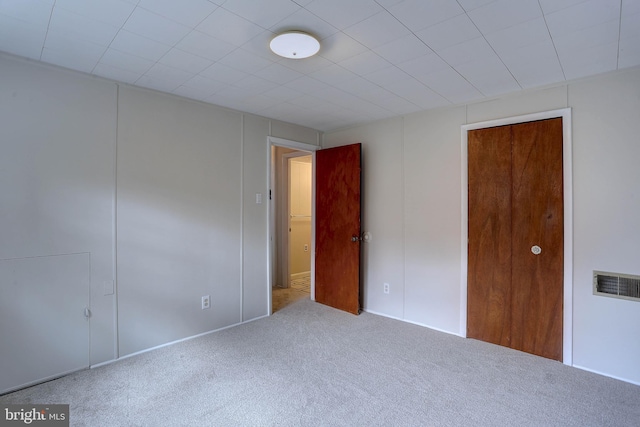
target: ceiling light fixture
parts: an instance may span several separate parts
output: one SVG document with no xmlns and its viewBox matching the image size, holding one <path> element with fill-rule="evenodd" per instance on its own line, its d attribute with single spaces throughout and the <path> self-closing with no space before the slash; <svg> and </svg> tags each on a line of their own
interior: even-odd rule
<svg viewBox="0 0 640 427">
<path fill-rule="evenodd" d="M 310 57 L 316 54 L 320 48 L 320 43 L 316 38 L 307 33 L 299 31 L 289 31 L 278 35 L 271 40 L 270 47 L 273 52 L 280 56 L 291 59 L 301 59 Z"/>
</svg>

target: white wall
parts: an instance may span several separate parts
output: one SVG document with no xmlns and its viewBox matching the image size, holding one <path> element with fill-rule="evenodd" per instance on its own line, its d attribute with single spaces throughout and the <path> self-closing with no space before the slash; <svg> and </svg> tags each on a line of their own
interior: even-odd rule
<svg viewBox="0 0 640 427">
<path fill-rule="evenodd" d="M 119 90 L 118 128 L 117 188 L 118 192 L 117 229 L 118 300 L 120 353 L 128 354 L 185 337 L 241 322 L 241 257 L 241 186 L 242 168 L 241 118 L 239 114 L 153 92 L 124 87 Z M 201 298 L 205 295 L 211 295 L 211 309 L 201 311 Z"/>
<path fill-rule="evenodd" d="M 574 216 L 574 365 L 626 379 L 640 384 L 640 339 L 637 334 L 640 321 L 640 302 L 592 296 L 592 271 L 597 270 L 640 275 L 640 154 L 640 141 L 637 130 L 640 117 L 640 69 L 610 77 L 569 86 L 569 103 L 573 106 Z"/>
<path fill-rule="evenodd" d="M 2 131 L 0 165 L 0 259 L 79 253 L 91 253 L 91 365 L 208 331 L 268 315 L 267 232 L 269 135 L 316 144 L 319 138 L 316 131 L 173 96 L 123 85 L 0 53 L 0 127 Z M 211 295 L 212 309 L 200 310 L 202 295 Z M 255 204 L 255 193 L 263 194 L 263 204 Z M 117 279 L 115 294 L 109 294 L 109 285 Z M 0 277 L 0 286 L 4 286 L 7 278 Z"/>
<path fill-rule="evenodd" d="M 405 173 L 405 263 L 406 275 L 405 314 L 408 319 L 446 331 L 459 331 L 460 316 L 459 309 L 453 310 L 449 308 L 460 305 L 460 273 L 461 173 L 459 164 L 461 159 L 460 124 L 464 117 L 464 107 L 427 114 L 412 115 L 405 119 L 405 144 L 404 157 L 406 166 Z"/>
<path fill-rule="evenodd" d="M 268 244 L 267 229 L 268 231 L 267 215 L 269 206 L 267 169 L 270 152 L 269 145 L 265 141 L 269 131 L 269 121 L 262 118 L 246 115 L 243 121 L 243 209 L 242 249 L 243 257 L 242 321 L 245 321 L 270 314 L 268 310 L 268 300 L 270 290 L 268 284 L 268 262 L 267 258 Z M 260 194 L 262 198 L 262 204 L 256 204 L 256 194 Z"/>
<path fill-rule="evenodd" d="M 403 197 L 403 157 L 402 144 L 403 118 L 395 118 L 340 132 L 325 134 L 323 142 L 323 148 L 340 145 L 362 142 L 362 187 L 361 191 L 362 203 L 362 232 L 369 232 L 371 236 L 370 242 L 363 242 L 362 246 L 364 266 L 362 277 L 365 284 L 363 291 L 363 305 L 369 312 L 379 312 L 390 316 L 404 319 L 405 280 L 403 235 L 405 226 L 402 219 L 404 210 Z M 384 282 L 391 286 L 389 294 L 383 293 Z"/>
<path fill-rule="evenodd" d="M 273 186 L 272 192 L 274 207 L 272 214 L 274 219 L 274 229 L 273 248 L 274 252 L 272 260 L 272 270 L 273 275 L 272 284 L 277 287 L 287 287 L 289 283 L 285 276 L 289 268 L 285 269 L 283 265 L 283 260 L 288 258 L 286 254 L 287 249 L 284 244 L 286 239 L 283 236 L 283 231 L 288 229 L 288 208 L 287 204 L 288 184 L 288 176 L 286 164 L 287 160 L 284 155 L 297 152 L 296 150 L 280 146 L 273 146 L 272 172 Z M 297 141 L 305 142 L 304 138 Z M 307 143 L 314 143 L 307 139 Z M 284 138 L 287 139 L 296 140 L 292 138 Z M 299 137 L 305 135 L 295 135 Z"/>
<path fill-rule="evenodd" d="M 640 150 L 635 126 L 640 116 L 640 70 L 636 69 L 470 105 L 430 111 L 328 133 L 323 137 L 323 148 L 357 142 L 363 142 L 363 230 L 371 231 L 373 239 L 365 245 L 364 305 L 366 310 L 410 321 L 455 334 L 460 332 L 461 222 L 461 145 L 460 126 L 470 123 L 568 107 L 573 109 L 573 190 L 574 230 L 573 362 L 576 366 L 640 384 L 640 342 L 637 338 L 636 326 L 640 323 L 640 302 L 592 296 L 592 270 L 602 270 L 640 275 L 640 226 L 637 219 L 640 208 L 640 170 L 637 166 Z M 383 294 L 382 284 L 386 281 L 392 285 L 390 295 Z"/>
<path fill-rule="evenodd" d="M 90 253 L 90 298 L 93 315 L 91 322 L 91 363 L 115 358 L 115 340 L 114 321 L 115 295 L 105 295 L 104 284 L 114 280 L 113 234 L 114 212 L 116 117 L 116 93 L 114 84 L 77 74 L 62 72 L 5 56 L 0 57 L 0 259 L 44 257 L 83 253 Z M 33 301 L 13 301 L 25 305 L 25 316 L 38 316 L 37 304 L 43 295 L 33 295 Z M 13 319 L 14 329 L 19 334 L 20 319 Z M 0 277 L 0 286 L 8 286 L 7 277 Z M 85 307 L 78 307 L 80 316 Z M 42 280 L 48 280 L 44 270 Z M 12 345 L 2 341 L 1 346 Z"/>
<path fill-rule="evenodd" d="M 120 333 L 121 355 L 267 314 L 267 262 L 266 205 L 255 205 L 255 193 L 267 192 L 268 135 L 315 144 L 319 134 L 312 130 L 122 85 L 102 80 L 0 54 L 0 126 L 2 130 L 0 166 L 0 259 L 79 253 L 91 253 L 91 365 L 117 358 L 116 336 Z M 382 121 L 325 135 L 324 146 L 363 142 L 363 230 L 371 231 L 372 241 L 365 244 L 365 309 L 454 333 L 460 330 L 460 128 L 462 124 L 570 106 L 573 110 L 574 253 L 574 365 L 640 384 L 640 344 L 635 327 L 640 323 L 640 303 L 591 295 L 592 269 L 639 274 L 640 230 L 636 216 L 639 211 L 640 149 L 634 126 L 640 116 L 640 70 L 636 69 L 550 89 L 528 92 L 502 99 Z M 200 295 L 211 293 L 213 309 L 200 311 Z M 105 286 L 115 279 L 114 268 L 118 268 L 117 294 L 105 293 Z M 392 286 L 388 296 L 381 291 L 384 281 Z M 114 225 L 117 199 L 117 240 Z M 113 257 L 117 241 L 118 265 Z"/>
<path fill-rule="evenodd" d="M 311 225 L 312 203 L 312 171 L 311 156 L 289 159 L 289 187 L 290 213 L 292 217 L 290 221 L 289 248 L 289 275 L 311 272 Z M 298 160 L 303 158 L 303 162 Z"/>
</svg>

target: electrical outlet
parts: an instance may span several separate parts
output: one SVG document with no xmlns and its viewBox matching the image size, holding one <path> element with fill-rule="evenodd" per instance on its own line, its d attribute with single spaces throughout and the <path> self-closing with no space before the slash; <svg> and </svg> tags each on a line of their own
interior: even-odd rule
<svg viewBox="0 0 640 427">
<path fill-rule="evenodd" d="M 202 304 L 202 310 L 210 308 L 210 296 L 208 295 L 204 295 L 206 296 L 202 296 L 201 302 Z"/>
<path fill-rule="evenodd" d="M 390 290 L 390 286 L 389 283 L 384 283 L 383 288 L 383 290 L 385 294 L 389 294 Z"/>
</svg>

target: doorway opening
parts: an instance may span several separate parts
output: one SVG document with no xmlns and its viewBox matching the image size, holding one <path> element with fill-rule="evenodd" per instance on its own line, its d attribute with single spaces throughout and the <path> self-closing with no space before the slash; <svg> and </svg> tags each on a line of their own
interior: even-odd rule
<svg viewBox="0 0 640 427">
<path fill-rule="evenodd" d="M 280 181 L 280 191 L 276 191 L 276 216 L 279 220 L 280 229 L 277 234 L 280 238 L 279 276 L 272 290 L 272 307 L 275 312 L 296 301 L 310 298 L 311 272 L 312 188 L 312 157 L 308 152 L 292 151 L 276 147 L 276 157 L 282 151 L 280 167 L 276 167 L 276 179 Z"/>
<path fill-rule="evenodd" d="M 314 299 L 314 165 L 314 153 L 319 147 L 293 141 L 270 137 L 271 152 L 270 167 L 269 251 L 270 283 L 269 301 L 271 314 L 301 299 Z"/>
<path fill-rule="evenodd" d="M 291 220 L 297 215 L 299 220 L 308 216 L 308 205 L 296 213 L 283 208 L 284 202 L 289 203 L 288 188 L 289 177 L 277 172 L 281 164 L 289 175 L 289 161 L 279 160 L 311 155 L 311 212 L 310 216 L 311 242 L 305 249 L 305 242 L 301 244 L 303 252 L 310 252 L 309 279 L 309 299 L 358 315 L 361 307 L 360 293 L 361 187 L 361 143 L 352 144 L 320 150 L 319 146 L 268 136 L 271 153 L 268 169 L 270 186 L 268 220 L 269 228 L 268 255 L 268 306 L 269 314 L 277 310 L 273 303 L 273 291 L 278 288 L 291 289 L 291 269 L 289 255 L 289 247 Z"/>
</svg>

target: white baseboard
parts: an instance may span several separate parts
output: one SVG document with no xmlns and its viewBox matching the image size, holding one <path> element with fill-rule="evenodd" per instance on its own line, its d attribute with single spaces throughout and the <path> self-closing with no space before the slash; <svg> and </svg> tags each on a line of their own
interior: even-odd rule
<svg viewBox="0 0 640 427">
<path fill-rule="evenodd" d="M 363 309 L 365 312 L 400 321 L 428 328 L 437 331 L 460 337 L 466 339 L 467 338 L 459 334 L 437 328 L 424 324 L 407 320 L 381 313 L 366 309 Z M 588 368 L 581 366 L 573 364 L 572 367 L 599 375 L 622 381 L 628 383 L 640 386 L 640 382 L 625 378 L 609 374 Z"/>
<path fill-rule="evenodd" d="M 408 320 L 378 312 L 367 309 L 363 309 L 363 311 L 369 313 L 388 318 L 419 326 L 428 328 L 429 329 L 455 336 L 465 338 L 458 333 L 456 333 L 446 330 L 435 327 L 425 324 Z"/>
<path fill-rule="evenodd" d="M 636 385 L 640 386 L 640 382 L 631 380 L 626 378 L 616 376 L 605 373 L 595 370 L 578 365 L 573 364 L 572 367 L 579 369 L 589 372 L 607 377 L 625 382 Z"/>
<path fill-rule="evenodd" d="M 9 388 L 4 390 L 0 390 L 0 396 L 32 386 L 53 380 L 60 378 L 67 375 L 87 369 L 87 367 L 82 367 L 73 369 L 39 379 L 22 384 L 17 386 L 13 386 Z"/>
<path fill-rule="evenodd" d="M 290 275 L 291 280 L 292 279 L 295 279 L 300 278 L 306 276 L 310 276 L 310 271 L 305 271 L 307 272 L 294 273 Z"/>
<path fill-rule="evenodd" d="M 249 320 L 237 323 L 213 330 L 191 336 L 142 350 L 113 359 L 103 362 L 91 365 L 90 366 L 91 369 L 111 364 L 118 361 L 142 354 L 165 347 L 211 334 L 217 332 L 235 327 L 243 324 L 252 322 L 269 316 L 267 314 L 263 316 L 257 317 Z"/>
</svg>

